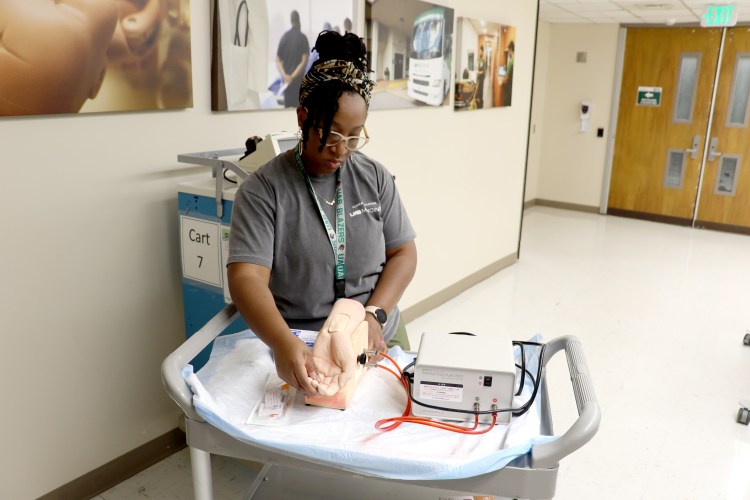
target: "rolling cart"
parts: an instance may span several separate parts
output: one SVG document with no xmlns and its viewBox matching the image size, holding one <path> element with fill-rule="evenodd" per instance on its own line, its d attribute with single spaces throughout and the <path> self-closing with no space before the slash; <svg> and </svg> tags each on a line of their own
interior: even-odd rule
<svg viewBox="0 0 750 500">
<path fill-rule="evenodd" d="M 355 498 L 361 499 L 390 498 L 433 499 L 469 492 L 503 497 L 537 499 L 552 498 L 555 493 L 559 462 L 586 444 L 597 432 L 601 418 L 599 406 L 580 341 L 571 335 L 547 341 L 543 367 L 556 353 L 565 352 L 579 416 L 569 429 L 552 440 L 535 440 L 528 453 L 519 456 L 503 467 L 467 477 L 432 480 L 404 480 L 359 473 L 318 460 L 314 457 L 286 452 L 267 444 L 250 443 L 236 438 L 204 419 L 193 404 L 193 394 L 183 375 L 184 368 L 196 354 L 212 343 L 221 332 L 236 319 L 238 313 L 234 304 L 230 304 L 165 359 L 161 368 L 166 391 L 185 413 L 187 440 L 190 449 L 195 499 L 206 500 L 213 499 L 210 457 L 214 454 L 259 462 L 265 464 L 245 497 L 282 498 L 319 498 Z M 540 390 L 534 405 L 539 405 L 539 429 L 536 437 L 554 436 L 545 369 L 542 369 Z M 317 492 L 313 488 L 323 488 L 325 493 Z"/>
</svg>

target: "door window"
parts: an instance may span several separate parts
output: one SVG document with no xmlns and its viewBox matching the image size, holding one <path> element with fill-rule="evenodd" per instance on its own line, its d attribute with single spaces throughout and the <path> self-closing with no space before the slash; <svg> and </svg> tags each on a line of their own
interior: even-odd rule
<svg viewBox="0 0 750 500">
<path fill-rule="evenodd" d="M 692 119 L 699 70 L 701 59 L 701 53 L 683 53 L 680 58 L 679 73 L 677 84 L 676 100 L 674 110 L 673 121 L 676 123 L 690 123 Z"/>
<path fill-rule="evenodd" d="M 729 104 L 729 109 L 727 115 L 727 127 L 747 127 L 748 104 L 750 91 L 750 54 L 746 53 L 739 53 L 736 58 L 734 76 Z"/>
</svg>

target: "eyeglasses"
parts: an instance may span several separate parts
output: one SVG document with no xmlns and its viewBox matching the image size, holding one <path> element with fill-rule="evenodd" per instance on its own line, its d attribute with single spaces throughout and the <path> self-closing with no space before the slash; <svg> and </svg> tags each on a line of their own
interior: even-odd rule
<svg viewBox="0 0 750 500">
<path fill-rule="evenodd" d="M 345 141 L 345 145 L 348 150 L 353 151 L 359 150 L 367 144 L 369 140 L 369 137 L 365 128 L 363 128 L 364 136 L 359 135 L 355 136 L 345 136 L 334 131 L 330 131 L 325 144 L 326 147 L 333 147 L 339 144 L 340 142 Z M 317 128 L 321 141 L 323 138 L 324 132 L 321 128 Z"/>
</svg>

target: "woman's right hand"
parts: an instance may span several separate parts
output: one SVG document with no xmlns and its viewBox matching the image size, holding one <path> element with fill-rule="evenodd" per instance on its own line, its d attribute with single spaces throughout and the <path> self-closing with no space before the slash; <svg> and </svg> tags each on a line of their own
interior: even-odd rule
<svg viewBox="0 0 750 500">
<path fill-rule="evenodd" d="M 319 378 L 313 361 L 312 350 L 303 341 L 293 335 L 278 310 L 268 285 L 270 278 L 270 269 L 261 265 L 243 262 L 229 264 L 227 268 L 230 291 L 233 301 L 237 306 L 248 325 L 264 343 L 272 349 L 278 375 L 291 386 L 308 394 L 313 394 L 317 392 L 311 384 L 308 377 Z"/>
<path fill-rule="evenodd" d="M 314 363 L 312 349 L 307 346 L 305 342 L 296 337 L 292 336 L 281 341 L 273 350 L 276 367 L 278 376 L 291 386 L 309 395 L 317 394 L 318 391 L 313 387 L 310 380 L 314 378 L 317 382 L 321 380 Z"/>
</svg>

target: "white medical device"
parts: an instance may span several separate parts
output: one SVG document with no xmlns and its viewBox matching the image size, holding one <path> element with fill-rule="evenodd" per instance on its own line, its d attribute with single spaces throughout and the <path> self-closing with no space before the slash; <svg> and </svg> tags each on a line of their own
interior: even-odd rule
<svg viewBox="0 0 750 500">
<path fill-rule="evenodd" d="M 255 152 L 236 162 L 241 168 L 247 172 L 251 172 L 256 170 L 261 166 L 266 163 L 279 154 L 292 148 L 298 143 L 298 138 L 295 133 L 287 132 L 280 132 L 267 134 L 264 139 L 257 144 Z"/>
<path fill-rule="evenodd" d="M 416 416 L 465 421 L 474 421 L 473 411 L 486 411 L 511 408 L 516 387 L 516 372 L 512 341 L 499 335 L 481 334 L 425 332 L 422 336 L 418 353 L 415 361 L 412 394 L 413 399 L 430 406 L 451 409 L 443 410 L 417 404 L 413 401 L 412 414 Z M 497 413 L 497 423 L 509 424 L 512 411 Z M 478 415 L 480 423 L 492 423 L 492 413 Z M 467 413 L 449 411 L 462 410 Z"/>
</svg>

